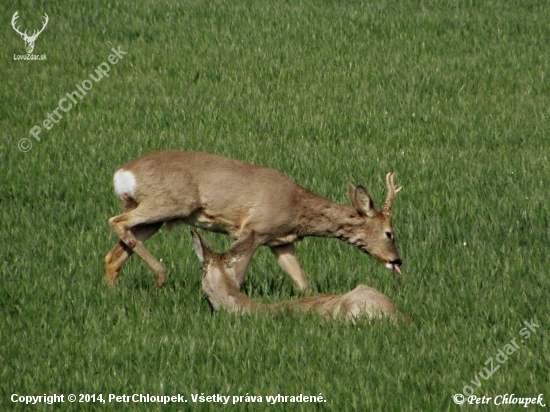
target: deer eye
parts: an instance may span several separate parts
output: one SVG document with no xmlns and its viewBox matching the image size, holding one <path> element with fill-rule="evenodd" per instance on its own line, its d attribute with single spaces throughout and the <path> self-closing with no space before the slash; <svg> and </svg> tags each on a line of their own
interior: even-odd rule
<svg viewBox="0 0 550 412">
<path fill-rule="evenodd" d="M 386 235 L 389 240 L 393 239 L 392 238 L 392 233 L 388 231 L 384 233 L 386 234 Z"/>
</svg>

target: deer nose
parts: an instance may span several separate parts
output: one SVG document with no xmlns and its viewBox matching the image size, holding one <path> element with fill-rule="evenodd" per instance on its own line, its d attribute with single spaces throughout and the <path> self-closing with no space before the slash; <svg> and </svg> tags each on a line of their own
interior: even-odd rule
<svg viewBox="0 0 550 412">
<path fill-rule="evenodd" d="M 391 263 L 395 265 L 400 266 L 402 265 L 402 261 L 399 257 L 398 259 L 393 260 L 389 263 Z"/>
</svg>

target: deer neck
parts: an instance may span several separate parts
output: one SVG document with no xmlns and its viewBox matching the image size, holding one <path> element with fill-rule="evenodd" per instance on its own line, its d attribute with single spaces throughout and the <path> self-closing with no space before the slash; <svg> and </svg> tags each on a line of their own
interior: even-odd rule
<svg viewBox="0 0 550 412">
<path fill-rule="evenodd" d="M 354 230 L 364 224 L 364 219 L 358 215 L 357 211 L 353 208 L 348 206 L 338 204 L 329 200 L 311 193 L 303 202 L 303 209 L 301 215 L 301 227 L 299 233 L 299 237 L 309 236 L 338 238 L 345 241 L 353 237 Z"/>
<path fill-rule="evenodd" d="M 261 306 L 261 305 L 245 295 L 239 292 L 231 293 L 231 299 L 234 303 L 236 311 L 240 311 L 244 313 L 251 313 Z"/>
<path fill-rule="evenodd" d="M 219 292 L 214 296 L 210 296 L 210 298 L 216 300 L 220 306 L 230 311 L 235 312 L 251 313 L 260 305 L 256 302 L 240 292 L 239 288 L 233 282 L 229 281 L 225 278 L 223 284 L 218 284 L 215 289 Z"/>
</svg>

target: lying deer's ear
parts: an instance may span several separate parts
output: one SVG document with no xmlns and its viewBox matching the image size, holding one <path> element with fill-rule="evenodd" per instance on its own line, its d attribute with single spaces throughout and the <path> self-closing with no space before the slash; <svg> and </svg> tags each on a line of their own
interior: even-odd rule
<svg viewBox="0 0 550 412">
<path fill-rule="evenodd" d="M 370 197 L 365 188 L 361 185 L 354 187 L 352 184 L 348 183 L 348 189 L 351 203 L 356 210 L 359 214 L 364 216 L 373 217 L 376 215 L 376 212 L 372 198 Z"/>
<path fill-rule="evenodd" d="M 354 185 L 348 182 L 347 187 L 348 185 L 348 191 L 350 200 L 353 207 L 355 207 L 355 197 L 356 189 Z"/>
<path fill-rule="evenodd" d="M 202 264 L 208 258 L 211 252 L 207 243 L 198 232 L 193 230 L 191 232 L 193 239 L 193 245 L 195 252 Z"/>
<path fill-rule="evenodd" d="M 242 259 L 246 256 L 255 251 L 254 245 L 255 243 L 255 232 L 251 232 L 242 237 L 231 246 L 226 253 L 229 257 L 229 261 L 234 261 L 234 263 Z"/>
</svg>

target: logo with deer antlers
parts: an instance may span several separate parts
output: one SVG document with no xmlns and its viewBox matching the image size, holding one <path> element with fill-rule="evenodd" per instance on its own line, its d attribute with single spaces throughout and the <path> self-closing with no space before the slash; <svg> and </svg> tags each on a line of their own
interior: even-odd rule
<svg viewBox="0 0 550 412">
<path fill-rule="evenodd" d="M 44 20 L 42 28 L 39 30 L 35 30 L 32 35 L 28 36 L 26 30 L 22 33 L 16 25 L 16 21 L 19 17 L 17 10 L 13 15 L 11 23 L 13 28 L 22 38 L 25 42 L 25 47 L 28 54 L 31 54 L 33 51 L 35 46 L 35 42 L 37 38 L 42 32 L 46 28 L 49 18 L 47 14 L 43 15 Z"/>
</svg>

